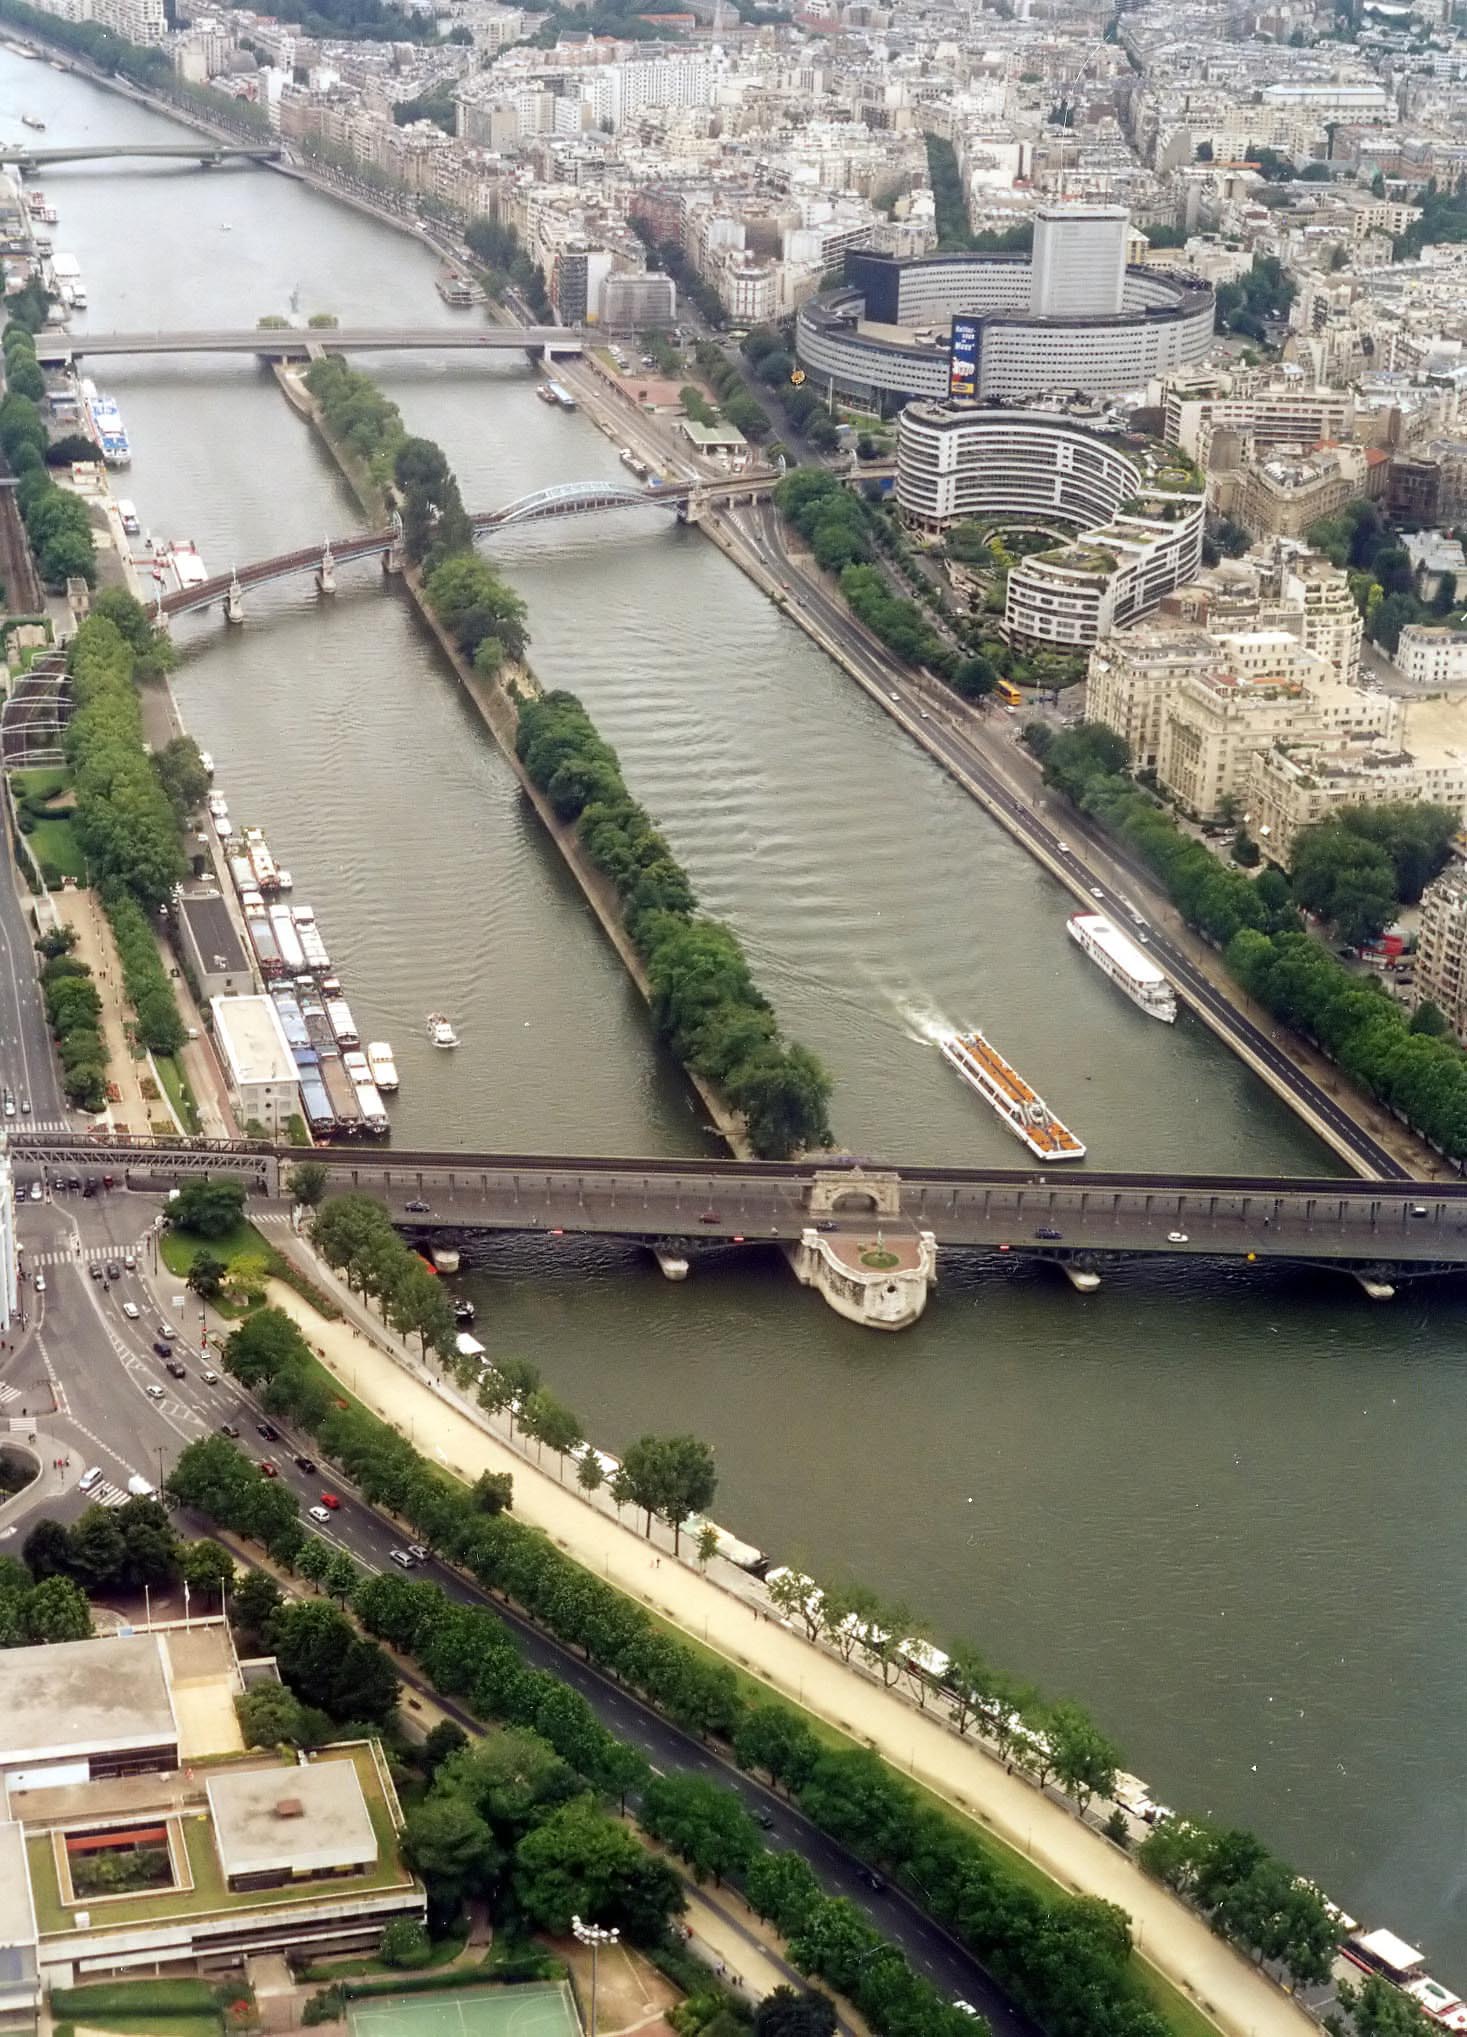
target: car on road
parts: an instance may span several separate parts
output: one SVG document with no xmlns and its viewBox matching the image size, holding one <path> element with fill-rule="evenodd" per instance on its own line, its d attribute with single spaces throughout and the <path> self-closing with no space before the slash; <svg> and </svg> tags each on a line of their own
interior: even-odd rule
<svg viewBox="0 0 1467 2037">
<path fill-rule="evenodd" d="M 430 1205 L 424 1200 L 420 1198 L 414 1198 L 405 1205 L 406 1211 L 410 1213 L 429 1213 Z"/>
<path fill-rule="evenodd" d="M 427 1561 L 430 1553 L 426 1545 L 416 1542 L 407 1545 L 407 1551 L 417 1562 L 422 1563 Z"/>
<path fill-rule="evenodd" d="M 279 1432 L 273 1425 L 265 1421 L 256 1423 L 257 1432 L 262 1439 L 270 1442 L 279 1441 Z"/>
<path fill-rule="evenodd" d="M 1429 1211 L 1426 1205 L 1418 1203 L 1412 1205 L 1410 1213 L 1413 1219 L 1424 1219 L 1428 1217 Z"/>
<path fill-rule="evenodd" d="M 148 1397 L 156 1402 L 161 1402 L 165 1397 L 165 1389 L 155 1382 L 149 1384 L 145 1390 Z"/>
<path fill-rule="evenodd" d="M 21 1102 L 21 1108 L 22 1114 L 30 1115 L 32 1108 L 29 1098 L 24 1098 Z"/>
<path fill-rule="evenodd" d="M 885 1892 L 886 1885 L 883 1879 L 873 1870 L 867 1867 L 861 1866 L 856 1869 L 858 1879 L 870 1890 L 874 1893 L 880 1894 Z"/>
<path fill-rule="evenodd" d="M 305 1454 L 299 1454 L 294 1457 L 294 1462 L 300 1470 L 308 1475 L 314 1474 L 317 1469 L 316 1460 Z"/>
<path fill-rule="evenodd" d="M 182 1379 L 186 1377 L 186 1368 L 178 1360 L 170 1358 L 164 1368 L 173 1378 Z"/>
<path fill-rule="evenodd" d="M 177 1331 L 167 1322 L 162 1322 L 157 1325 L 156 1332 L 157 1336 L 166 1341 L 171 1341 L 176 1337 Z"/>
<path fill-rule="evenodd" d="M 954 2009 L 960 2013 L 975 2019 L 979 2018 L 979 2012 L 970 2002 L 962 1998 L 954 1998 L 952 2005 Z"/>
<path fill-rule="evenodd" d="M 720 1220 L 720 1215 L 716 1210 L 710 1209 L 700 1214 L 698 1221 L 703 1224 L 717 1224 Z"/>
<path fill-rule="evenodd" d="M 1103 889 L 1098 886 L 1090 886 L 1092 896 L 1097 899 L 1104 899 L 1104 894 Z"/>
<path fill-rule="evenodd" d="M 273 1461 L 267 1459 L 261 1461 L 259 1468 L 262 1475 L 272 1479 L 278 1477 L 278 1470 Z"/>
<path fill-rule="evenodd" d="M 46 1282 L 43 1272 L 38 1270 L 34 1276 L 34 1287 L 36 1292 L 43 1293 L 46 1291 Z"/>
<path fill-rule="evenodd" d="M 79 1489 L 84 1492 L 89 1492 L 102 1476 L 100 1466 L 92 1466 L 84 1470 L 79 1481 Z"/>
<path fill-rule="evenodd" d="M 241 1431 L 236 1424 L 227 1421 L 219 1425 L 219 1433 L 230 1439 L 239 1439 Z"/>
<path fill-rule="evenodd" d="M 900 702 L 901 697 L 898 691 L 890 691 L 888 697 L 893 702 Z"/>
<path fill-rule="evenodd" d="M 1063 1232 L 1052 1226 L 1041 1226 L 1036 1228 L 1034 1235 L 1037 1239 L 1046 1240 L 1060 1240 Z"/>
<path fill-rule="evenodd" d="M 30 1184 L 29 1197 L 32 1202 L 40 1202 L 43 1198 L 43 1189 L 40 1181 L 35 1181 Z"/>
<path fill-rule="evenodd" d="M 122 1304 L 122 1311 L 125 1317 L 130 1320 L 137 1320 L 140 1316 L 140 1310 L 135 1302 L 127 1301 Z"/>
<path fill-rule="evenodd" d="M 88 1266 L 89 1276 L 95 1281 L 102 1281 L 105 1277 L 104 1267 L 98 1262 L 92 1261 Z"/>
<path fill-rule="evenodd" d="M 406 1549 L 398 1548 L 393 1548 L 389 1553 L 391 1561 L 402 1569 L 410 1569 L 415 1567 L 415 1560 Z"/>
<path fill-rule="evenodd" d="M 212 1368 L 206 1367 L 201 1370 L 201 1378 L 206 1384 L 213 1385 L 219 1383 L 220 1374 Z"/>
<path fill-rule="evenodd" d="M 816 1229 L 822 1233 L 828 1233 L 836 1231 L 838 1227 L 837 1223 L 834 1219 L 826 1218 L 817 1222 Z"/>
<path fill-rule="evenodd" d="M 754 1809 L 752 1814 L 757 1825 L 765 1831 L 772 1831 L 775 1826 L 775 1818 L 769 1810 L 763 1807 L 759 1807 Z"/>
<path fill-rule="evenodd" d="M 1070 845 L 1065 839 L 1059 839 L 1056 843 L 1056 848 L 1058 853 L 1067 855 L 1071 853 Z"/>
<path fill-rule="evenodd" d="M 320 1503 L 329 1510 L 334 1512 L 340 1508 L 341 1502 L 339 1496 L 330 1491 L 323 1491 L 320 1496 Z"/>
<path fill-rule="evenodd" d="M 172 1346 L 161 1339 L 155 1339 L 153 1345 L 154 1352 L 165 1360 L 172 1357 Z"/>
<path fill-rule="evenodd" d="M 109 1281 L 115 1281 L 121 1277 L 121 1265 L 115 1261 L 109 1261 L 106 1268 L 106 1276 Z"/>
<path fill-rule="evenodd" d="M 1168 1233 L 1168 1241 L 1174 1243 L 1184 1243 L 1189 1242 L 1189 1236 L 1186 1232 L 1179 1230 L 1173 1230 Z"/>
<path fill-rule="evenodd" d="M 15 1097 L 7 1090 L 4 1095 L 4 1114 L 8 1117 L 12 1117 L 16 1114 Z"/>
<path fill-rule="evenodd" d="M 314 1505 L 308 1509 L 308 1514 L 311 1519 L 321 1523 L 329 1522 L 331 1517 L 329 1511 L 324 1506 Z"/>
</svg>

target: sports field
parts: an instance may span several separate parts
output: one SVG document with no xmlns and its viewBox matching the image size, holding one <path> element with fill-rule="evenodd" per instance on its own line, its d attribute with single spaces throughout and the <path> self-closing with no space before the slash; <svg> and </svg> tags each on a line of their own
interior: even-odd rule
<svg viewBox="0 0 1467 2037">
<path fill-rule="evenodd" d="M 567 1986 L 562 1981 L 368 2000 L 350 2005 L 348 2015 L 352 2037 L 581 2037 L 581 2025 Z"/>
</svg>

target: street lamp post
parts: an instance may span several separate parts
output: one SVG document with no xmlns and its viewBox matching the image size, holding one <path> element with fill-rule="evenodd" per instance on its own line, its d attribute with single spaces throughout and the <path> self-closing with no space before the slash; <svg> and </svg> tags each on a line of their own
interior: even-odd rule
<svg viewBox="0 0 1467 2037">
<path fill-rule="evenodd" d="M 578 1915 L 572 1918 L 573 1933 L 579 1942 L 590 1947 L 592 1957 L 590 2001 L 590 2037 L 597 2037 L 597 1960 L 599 1946 L 617 1944 L 619 1940 L 619 1929 L 583 1923 Z"/>
</svg>

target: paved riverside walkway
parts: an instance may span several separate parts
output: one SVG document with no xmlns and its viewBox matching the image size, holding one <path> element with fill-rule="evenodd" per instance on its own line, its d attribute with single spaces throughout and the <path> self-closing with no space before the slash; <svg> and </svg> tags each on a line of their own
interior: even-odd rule
<svg viewBox="0 0 1467 2037">
<path fill-rule="evenodd" d="M 1128 1913 L 1141 1954 L 1205 2010 L 1230 2037 L 1317 2037 L 1317 2027 L 1287 1993 L 1210 1932 L 1205 1923 L 1071 1812 L 896 1693 L 866 1679 L 627 1527 L 584 1501 L 578 1489 L 512 1451 L 390 1347 L 378 1320 L 296 1239 L 288 1249 L 343 1303 L 347 1320 L 329 1324 L 283 1284 L 272 1283 L 271 1300 L 294 1318 L 325 1363 L 365 1404 L 451 1470 L 471 1480 L 484 1470 L 513 1473 L 515 1517 L 540 1527 L 567 1553 L 740 1667 L 856 1739 L 871 1744 L 893 1764 L 1033 1859 L 1067 1889 L 1112 1901 Z"/>
</svg>

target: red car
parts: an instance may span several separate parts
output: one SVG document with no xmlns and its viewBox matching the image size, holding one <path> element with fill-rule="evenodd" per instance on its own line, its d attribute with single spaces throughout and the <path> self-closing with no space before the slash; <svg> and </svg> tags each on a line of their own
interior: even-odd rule
<svg viewBox="0 0 1467 2037">
<path fill-rule="evenodd" d="M 339 1509 L 341 1503 L 339 1497 L 330 1491 L 323 1491 L 320 1496 L 321 1504 L 332 1511 Z"/>
<path fill-rule="evenodd" d="M 277 1466 L 271 1460 L 263 1460 L 259 1467 L 262 1475 L 268 1478 L 274 1478 L 278 1476 Z"/>
</svg>

